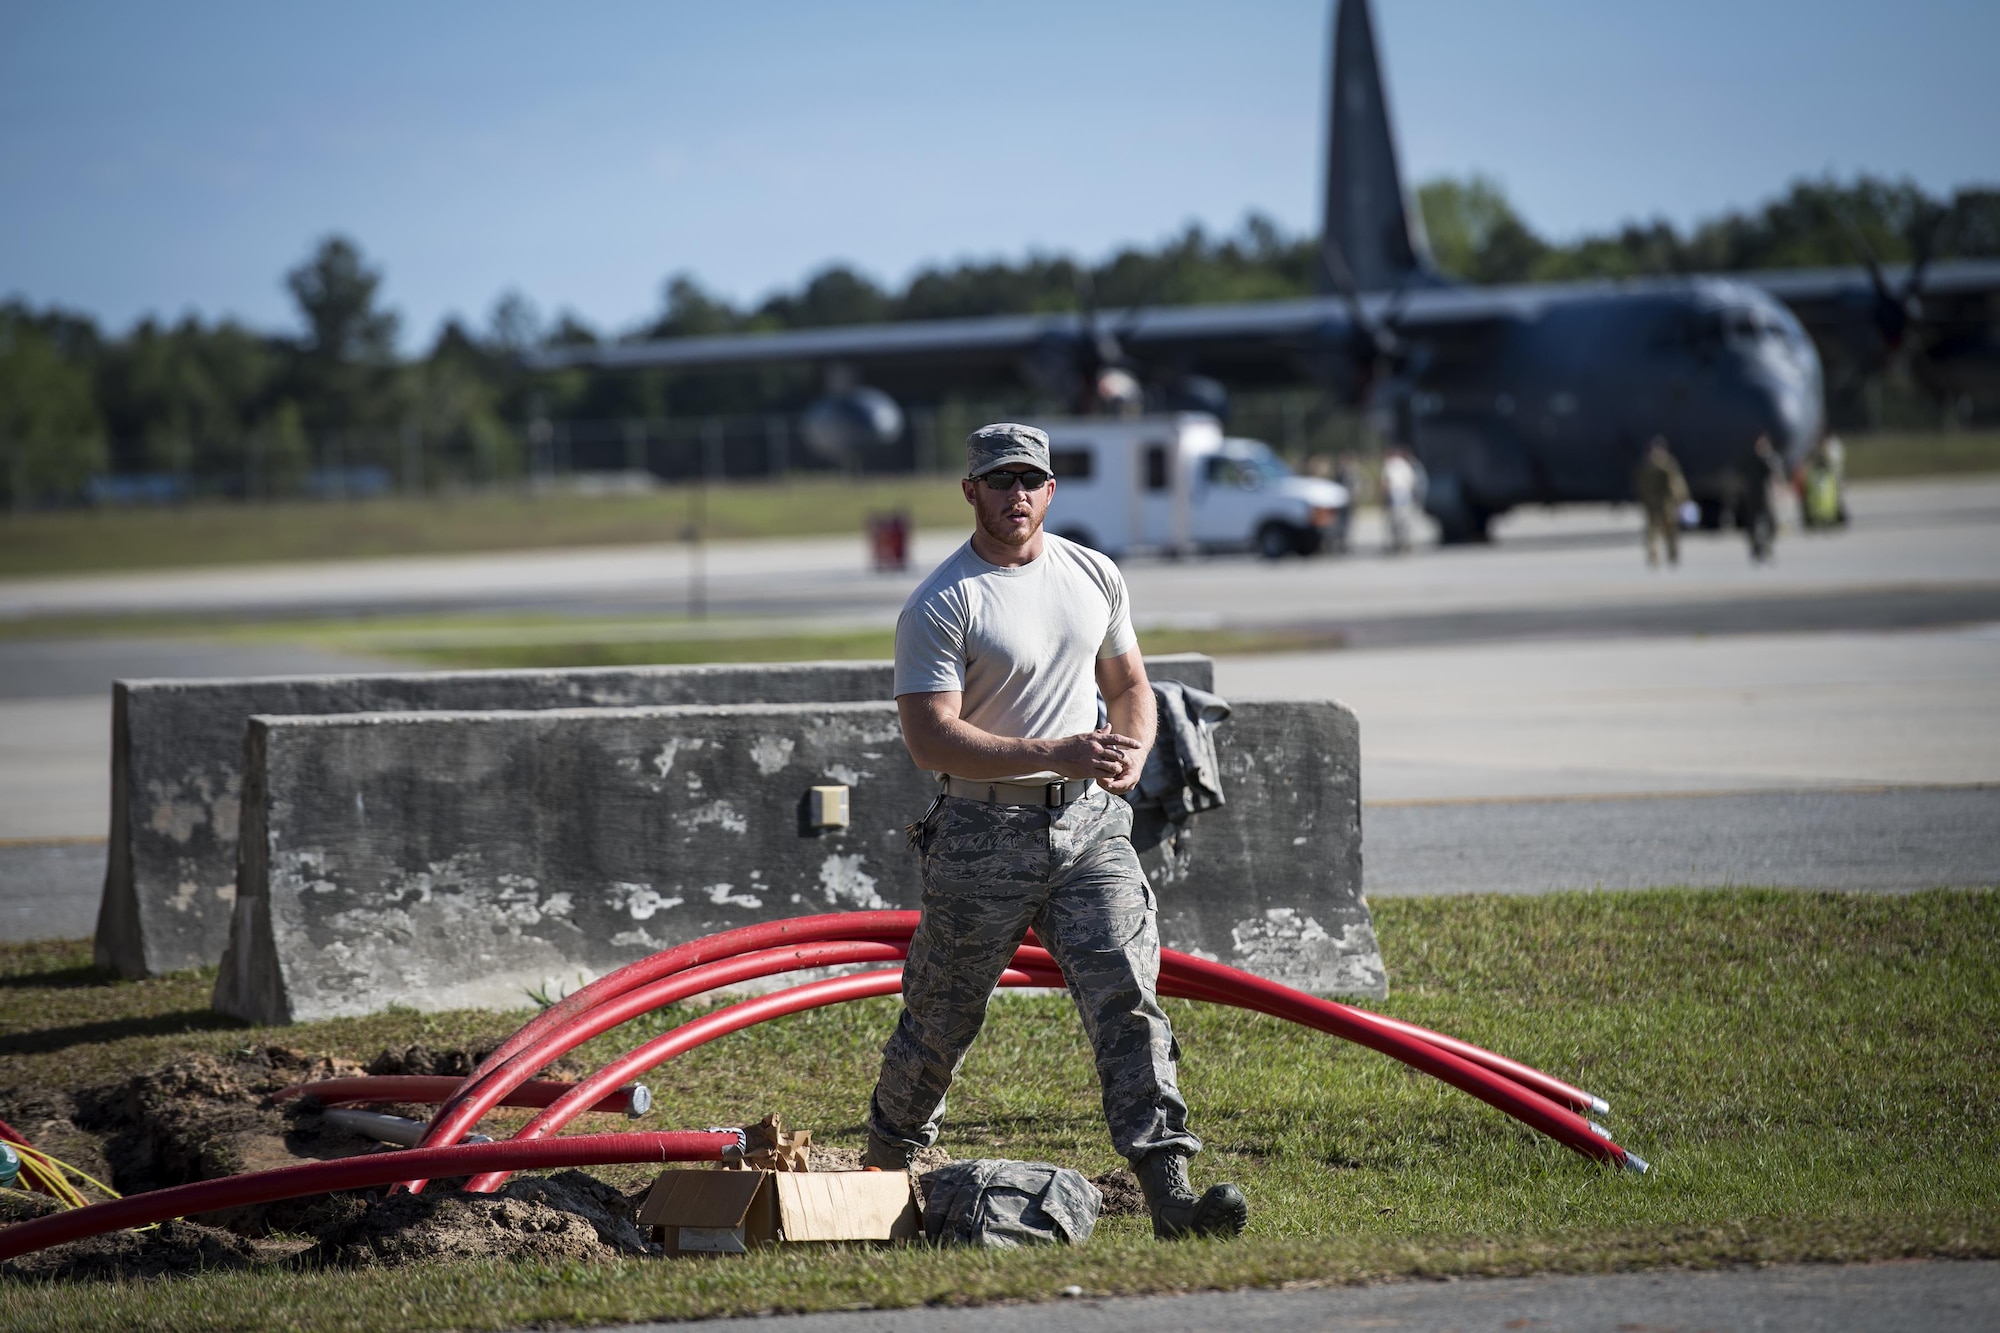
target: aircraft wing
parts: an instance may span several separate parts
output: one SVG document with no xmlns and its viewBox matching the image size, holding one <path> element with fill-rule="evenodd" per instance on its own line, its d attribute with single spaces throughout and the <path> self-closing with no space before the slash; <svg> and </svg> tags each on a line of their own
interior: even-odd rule
<svg viewBox="0 0 2000 1333">
<path fill-rule="evenodd" d="M 1769 270 L 1717 275 L 1760 287 L 1784 302 L 1806 321 L 1808 313 L 1827 306 L 1843 306 L 1871 301 L 1875 295 L 1866 269 L 1857 267 Z M 1926 302 L 1933 297 L 1953 301 L 1965 298 L 1990 299 L 2000 295 L 2000 260 L 1949 260 L 1932 263 L 1923 276 L 1921 295 Z M 1883 266 L 1883 278 L 1893 290 L 1900 291 L 1907 282 L 1910 268 L 1906 265 Z"/>
<path fill-rule="evenodd" d="M 954 382 L 1016 379 L 1038 361 L 1067 362 L 1095 331 L 1110 334 L 1124 353 L 1147 368 L 1184 367 L 1240 383 L 1297 383 L 1312 365 L 1348 353 L 1353 324 L 1350 308 L 1337 297 L 1311 297 L 1227 304 L 1103 310 L 1091 320 L 1076 312 L 907 322 L 542 348 L 525 358 L 529 369 L 552 370 L 574 367 L 712 372 L 785 364 L 843 366 L 873 384 Z M 1534 290 L 1456 288 L 1415 291 L 1405 303 L 1383 292 L 1363 296 L 1363 308 L 1376 319 L 1392 306 L 1401 308 L 1400 326 L 1438 333 L 1451 325 L 1528 311 L 1538 304 Z"/>
<path fill-rule="evenodd" d="M 1078 312 L 904 322 L 543 348 L 526 358 L 531 369 L 587 367 L 717 372 L 783 364 L 839 366 L 891 391 L 1016 382 L 1040 363 L 1050 371 L 1069 363 L 1093 334 L 1092 322 Z M 1323 296 L 1227 304 L 1103 310 L 1095 315 L 1095 330 L 1110 334 L 1125 354 L 1147 369 L 1183 368 L 1239 384 L 1279 384 L 1324 379 L 1326 366 L 1353 352 L 1353 315 L 1342 298 Z M 1400 334 L 1423 341 L 1472 338 L 1504 321 L 1533 318 L 1553 302 L 1592 295 L 1681 286 L 1687 277 L 1622 281 L 1599 280 L 1492 287 L 1429 287 L 1401 294 L 1367 293 L 1359 299 L 1374 322 L 1392 316 Z M 1710 275 L 1761 287 L 1793 308 L 1807 328 L 1823 339 L 1850 335 L 1858 322 L 1872 319 L 1875 297 L 1865 268 L 1829 268 Z M 1985 327 L 2000 314 L 2000 261 L 1971 260 L 1934 263 L 1925 274 L 1921 293 L 1927 319 L 1950 316 Z M 1883 275 L 1899 291 L 1907 270 L 1891 267 Z"/>
</svg>

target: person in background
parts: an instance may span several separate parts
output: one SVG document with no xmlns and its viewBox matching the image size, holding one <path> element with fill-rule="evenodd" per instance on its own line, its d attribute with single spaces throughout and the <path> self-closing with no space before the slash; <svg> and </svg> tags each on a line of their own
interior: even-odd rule
<svg viewBox="0 0 2000 1333">
<path fill-rule="evenodd" d="M 1681 510 L 1690 497 L 1683 473 L 1664 436 L 1654 435 L 1642 456 L 1635 478 L 1635 492 L 1645 514 L 1645 549 L 1647 564 L 1656 568 L 1659 563 L 1659 547 L 1663 542 L 1669 566 L 1677 566 Z"/>
<path fill-rule="evenodd" d="M 1801 469 L 1800 502 L 1802 523 L 1806 528 L 1844 527 L 1848 520 L 1844 497 L 1844 447 L 1838 437 L 1829 435 L 1814 446 Z"/>
<path fill-rule="evenodd" d="M 1329 539 L 1332 552 L 1345 554 L 1349 548 L 1353 515 L 1361 500 L 1361 470 L 1358 456 L 1352 451 L 1343 451 L 1335 458 L 1331 478 L 1337 484 L 1343 487 L 1348 497 L 1348 503 L 1338 514 L 1329 533 Z"/>
<path fill-rule="evenodd" d="M 1406 449 L 1396 446 L 1386 451 L 1381 468 L 1382 499 L 1388 526 L 1388 554 L 1400 554 L 1411 550 L 1412 528 L 1416 512 L 1422 501 L 1423 477 L 1418 465 Z"/>
<path fill-rule="evenodd" d="M 1751 558 L 1754 563 L 1766 563 L 1772 558 L 1777 522 L 1772 496 L 1774 487 L 1788 487 L 1787 469 L 1767 434 L 1759 434 L 1754 446 L 1755 460 L 1747 480 L 1740 520 L 1748 541 Z"/>
</svg>

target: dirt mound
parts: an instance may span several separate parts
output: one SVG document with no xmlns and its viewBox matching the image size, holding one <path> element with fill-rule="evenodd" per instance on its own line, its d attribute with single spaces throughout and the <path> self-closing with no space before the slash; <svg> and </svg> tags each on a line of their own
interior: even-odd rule
<svg viewBox="0 0 2000 1333">
<path fill-rule="evenodd" d="M 1149 1212 L 1141 1186 L 1129 1168 L 1119 1167 L 1106 1171 L 1091 1180 L 1103 1196 L 1099 1216 L 1148 1216 Z"/>
<path fill-rule="evenodd" d="M 399 1052 L 385 1049 L 364 1067 L 368 1075 L 404 1075 L 462 1077 L 469 1075 L 477 1064 L 488 1052 L 473 1053 L 458 1049 L 439 1051 L 418 1043 Z"/>
<path fill-rule="evenodd" d="M 418 1043 L 399 1051 L 386 1049 L 367 1063 L 363 1072 L 372 1075 L 402 1075 L 466 1077 L 491 1053 L 490 1049 L 471 1051 L 460 1049 L 437 1050 Z M 587 1071 L 571 1057 L 563 1056 L 535 1075 L 542 1079 L 580 1078 Z"/>
<path fill-rule="evenodd" d="M 223 1230 L 184 1221 L 168 1221 L 146 1232 L 118 1231 L 27 1254 L 0 1266 L 0 1276 L 37 1279 L 75 1280 L 144 1278 L 248 1267 L 258 1260 L 258 1251 L 250 1241 Z"/>
<path fill-rule="evenodd" d="M 58 1205 L 54 1199 L 46 1195 L 16 1188 L 0 1190 L 0 1224 L 9 1225 L 38 1218 L 58 1210 Z"/>
<path fill-rule="evenodd" d="M 420 1195 L 398 1194 L 371 1200 L 346 1196 L 346 1216 L 320 1228 L 320 1242 L 297 1257 L 300 1264 L 353 1267 L 481 1257 L 545 1261 L 609 1259 L 621 1255 L 658 1254 L 635 1223 L 632 1203 L 615 1188 L 579 1171 L 566 1171 L 550 1177 L 512 1180 L 497 1194 L 471 1194 L 432 1187 Z"/>
<path fill-rule="evenodd" d="M 308 1056 L 279 1046 L 242 1049 L 227 1057 L 197 1055 L 77 1096 L 76 1124 L 101 1136 L 113 1187 L 126 1194 L 300 1163 L 304 1160 L 347 1155 L 361 1147 L 348 1136 L 322 1127 L 315 1116 L 296 1117 L 264 1100 L 271 1091 L 302 1080 L 360 1073 L 356 1063 Z"/>
</svg>

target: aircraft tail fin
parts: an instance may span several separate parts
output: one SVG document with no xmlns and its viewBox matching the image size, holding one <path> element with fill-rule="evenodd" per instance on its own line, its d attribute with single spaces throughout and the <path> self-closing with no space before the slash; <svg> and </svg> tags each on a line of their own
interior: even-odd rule
<svg viewBox="0 0 2000 1333">
<path fill-rule="evenodd" d="M 1438 281 L 1420 216 L 1404 191 L 1368 0 L 1336 0 L 1322 241 L 1345 261 L 1355 288 L 1367 292 Z M 1336 291 L 1345 286 L 1322 259 L 1321 290 Z"/>
</svg>

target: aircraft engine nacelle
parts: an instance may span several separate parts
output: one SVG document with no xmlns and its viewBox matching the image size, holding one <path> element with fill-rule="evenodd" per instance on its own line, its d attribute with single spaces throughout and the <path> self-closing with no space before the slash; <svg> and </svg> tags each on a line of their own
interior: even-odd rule
<svg viewBox="0 0 2000 1333">
<path fill-rule="evenodd" d="M 882 390 L 860 386 L 816 400 L 800 417 L 800 432 L 810 451 L 829 462 L 847 466 L 899 442 L 904 430 L 904 414 L 894 399 Z"/>
</svg>

